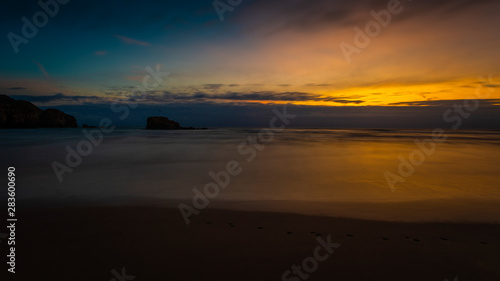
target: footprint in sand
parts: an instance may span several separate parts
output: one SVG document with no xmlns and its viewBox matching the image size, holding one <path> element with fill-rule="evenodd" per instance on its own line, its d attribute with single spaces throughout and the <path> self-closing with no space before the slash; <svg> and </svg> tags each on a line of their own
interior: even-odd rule
<svg viewBox="0 0 500 281">
<path fill-rule="evenodd" d="M 444 241 L 448 241 L 450 239 L 443 237 L 439 238 Z"/>
<path fill-rule="evenodd" d="M 386 241 L 390 239 L 386 237 L 382 237 L 382 240 L 386 240 Z"/>
<path fill-rule="evenodd" d="M 228 223 L 228 226 L 233 227 L 234 227 L 236 226 L 232 223 Z"/>
<path fill-rule="evenodd" d="M 488 243 L 483 241 L 479 242 L 483 245 L 488 245 Z"/>
<path fill-rule="evenodd" d="M 419 239 L 413 239 L 413 241 L 417 242 L 421 242 L 420 241 Z"/>
<path fill-rule="evenodd" d="M 288 231 L 287 234 L 292 234 L 292 232 L 290 231 Z"/>
<path fill-rule="evenodd" d="M 265 228 L 262 227 L 261 226 L 257 227 L 257 229 L 261 230 Z"/>
<path fill-rule="evenodd" d="M 350 234 L 346 234 L 347 237 L 354 237 L 354 235 Z"/>
<path fill-rule="evenodd" d="M 406 239 L 411 239 L 411 237 L 407 236 L 403 237 Z"/>
<path fill-rule="evenodd" d="M 211 225 L 209 224 L 213 224 L 210 222 L 206 222 L 206 224 Z"/>
</svg>

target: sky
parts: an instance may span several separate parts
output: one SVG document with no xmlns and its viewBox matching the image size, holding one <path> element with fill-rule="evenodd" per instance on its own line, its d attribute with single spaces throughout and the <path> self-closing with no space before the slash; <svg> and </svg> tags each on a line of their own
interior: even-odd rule
<svg viewBox="0 0 500 281">
<path fill-rule="evenodd" d="M 111 103 L 132 101 L 138 105 L 126 120 L 117 121 L 120 125 L 139 126 L 150 115 L 164 115 L 192 126 L 258 126 L 264 124 L 271 108 L 287 105 L 301 113 L 301 127 L 433 127 L 443 123 L 443 112 L 466 99 L 474 98 L 477 88 L 481 87 L 480 106 L 467 126 L 497 128 L 500 115 L 500 82 L 495 82 L 500 69 L 500 2 L 491 0 L 464 1 L 398 0 L 298 0 L 278 1 L 268 0 L 164 1 L 154 0 L 132 1 L 21 0 L 6 2 L 0 18 L 0 31 L 4 36 L 0 43 L 0 93 L 19 99 L 28 100 L 43 108 L 54 107 L 76 116 L 79 122 L 95 123 L 101 118 L 116 115 L 110 108 Z M 169 74 L 159 83 L 151 78 L 145 90 L 143 81 L 150 73 L 147 68 Z M 26 21 L 38 23 L 35 32 L 28 27 Z M 44 17 L 44 2 L 51 15 Z"/>
</svg>

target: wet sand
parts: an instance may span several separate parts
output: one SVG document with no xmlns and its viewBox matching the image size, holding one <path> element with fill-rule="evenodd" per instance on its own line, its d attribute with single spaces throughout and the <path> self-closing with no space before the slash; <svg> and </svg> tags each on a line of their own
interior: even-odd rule
<svg viewBox="0 0 500 281">
<path fill-rule="evenodd" d="M 460 280 L 500 280 L 500 225 L 480 223 L 435 223 L 393 222 L 266 212 L 205 209 L 187 226 L 181 216 L 178 209 L 134 206 L 92 207 L 23 208 L 18 211 L 20 218 L 17 229 L 16 275 L 12 280 L 40 279 L 45 280 L 120 280 L 113 275 L 112 270 L 120 273 L 124 267 L 127 275 L 136 277 L 132 280 L 303 280 L 306 275 L 308 280 L 452 280 L 456 277 Z M 305 259 L 313 256 L 316 249 L 321 243 L 317 240 L 327 241 L 329 236 L 332 243 L 341 244 L 323 261 L 317 261 L 317 268 L 310 273 L 302 269 L 303 278 L 291 273 L 284 279 L 282 275 L 294 265 L 302 266 Z M 328 252 L 323 247 L 320 252 L 323 258 Z"/>
</svg>

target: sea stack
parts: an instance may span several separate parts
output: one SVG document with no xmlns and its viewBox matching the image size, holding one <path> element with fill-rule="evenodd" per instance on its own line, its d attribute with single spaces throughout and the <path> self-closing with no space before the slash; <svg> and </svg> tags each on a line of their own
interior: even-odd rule
<svg viewBox="0 0 500 281">
<path fill-rule="evenodd" d="M 184 129 L 178 122 L 171 120 L 166 117 L 149 117 L 147 120 L 147 124 L 146 129 L 159 130 L 177 130 Z"/>
<path fill-rule="evenodd" d="M 158 116 L 154 117 L 149 117 L 147 120 L 147 124 L 146 129 L 157 130 L 207 130 L 207 128 L 182 127 L 179 123 L 166 117 Z"/>
</svg>

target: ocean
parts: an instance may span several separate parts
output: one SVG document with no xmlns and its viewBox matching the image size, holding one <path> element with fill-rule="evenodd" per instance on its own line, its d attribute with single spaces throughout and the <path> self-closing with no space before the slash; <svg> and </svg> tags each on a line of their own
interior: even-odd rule
<svg viewBox="0 0 500 281">
<path fill-rule="evenodd" d="M 164 199 L 191 202 L 195 188 L 202 192 L 206 184 L 216 183 L 217 173 L 224 186 L 211 201 L 243 201 L 362 202 L 405 202 L 447 199 L 475 199 L 500 200 L 500 131 L 463 130 L 445 132 L 438 141 L 433 140 L 433 130 L 381 129 L 287 129 L 270 134 L 259 129 L 229 128 L 203 130 L 155 131 L 138 128 L 123 128 L 102 136 L 102 141 L 89 150 L 83 145 L 81 159 L 71 158 L 67 161 L 68 151 L 77 151 L 80 142 L 87 140 L 81 129 L 58 129 L 2 130 L 0 134 L 1 167 L 6 171 L 11 166 L 16 168 L 17 200 L 33 202 L 100 202 L 118 202 L 126 198 L 127 202 Z M 228 162 L 237 165 L 238 175 L 228 175 Z M 63 172 L 60 182 L 54 168 L 55 161 Z M 426 144 L 420 147 L 416 141 Z"/>
</svg>

